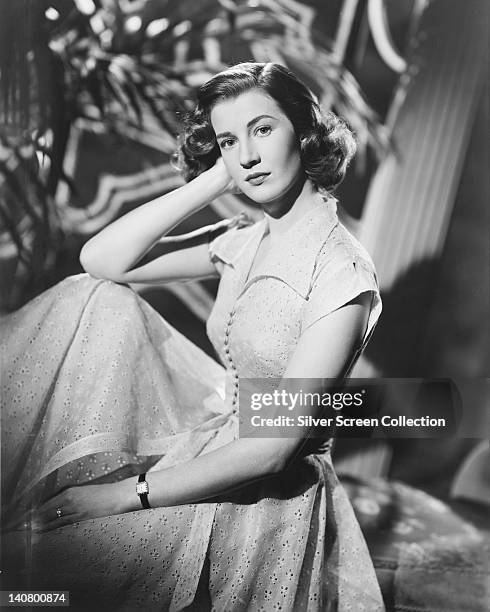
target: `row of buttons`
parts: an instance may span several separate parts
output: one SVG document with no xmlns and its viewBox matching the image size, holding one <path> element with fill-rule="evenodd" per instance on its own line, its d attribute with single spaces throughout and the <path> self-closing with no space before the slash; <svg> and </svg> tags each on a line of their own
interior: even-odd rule
<svg viewBox="0 0 490 612">
<path fill-rule="evenodd" d="M 234 406 L 233 413 L 237 413 L 237 406 L 239 379 L 236 367 L 231 356 L 229 346 L 229 338 L 231 325 L 235 314 L 234 308 L 230 313 L 229 319 L 225 330 L 224 341 L 224 351 L 229 364 L 233 372 L 234 380 L 234 389 L 233 394 L 232 405 Z"/>
</svg>

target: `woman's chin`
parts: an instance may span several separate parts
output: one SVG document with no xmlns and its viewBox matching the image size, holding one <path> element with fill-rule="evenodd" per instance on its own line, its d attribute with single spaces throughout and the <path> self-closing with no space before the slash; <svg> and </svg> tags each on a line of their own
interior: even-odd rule
<svg viewBox="0 0 490 612">
<path fill-rule="evenodd" d="M 259 187 L 250 189 L 248 188 L 246 192 L 242 191 L 243 196 L 251 203 L 259 206 L 263 205 L 272 204 L 282 197 L 276 190 L 266 189 L 261 188 L 262 186 Z"/>
<path fill-rule="evenodd" d="M 240 193 L 239 197 L 248 205 L 262 208 L 266 212 L 276 211 L 277 208 L 290 208 L 298 196 L 303 183 L 298 183 L 281 190 L 271 188 L 272 186 L 261 185 L 256 187 L 248 187 Z"/>
<path fill-rule="evenodd" d="M 242 191 L 237 194 L 237 197 L 245 204 L 253 207 L 260 208 L 261 206 L 261 202 L 254 199 L 249 195 L 246 194 Z"/>
</svg>

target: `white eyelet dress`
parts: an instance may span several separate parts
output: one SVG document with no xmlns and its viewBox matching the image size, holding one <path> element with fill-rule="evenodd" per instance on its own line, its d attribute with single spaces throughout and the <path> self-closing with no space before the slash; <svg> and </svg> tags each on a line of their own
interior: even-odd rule
<svg viewBox="0 0 490 612">
<path fill-rule="evenodd" d="M 6 366 L 2 381 L 2 498 L 10 500 L 6 518 L 30 495 L 35 497 L 74 484 L 108 481 L 186 461 L 238 438 L 239 378 L 281 377 L 302 333 L 317 320 L 367 291 L 373 296 L 364 347 L 382 311 L 377 282 L 370 256 L 337 220 L 335 200 L 319 198 L 317 204 L 291 228 L 249 278 L 253 259 L 268 225 L 265 219 L 247 227 L 233 227 L 210 242 L 210 257 L 222 275 L 217 296 L 206 330 L 223 365 L 218 364 L 185 338 L 129 288 L 81 275 L 69 278 L 1 321 Z M 282 610 L 375 612 L 385 609 L 368 550 L 346 494 L 336 478 L 329 450 L 304 456 L 284 472 L 208 502 L 146 510 L 84 521 L 40 535 L 15 530 L 5 535 L 3 549 L 10 551 L 7 566 L 28 581 L 31 589 L 70 590 L 75 609 L 159 610 L 210 609 L 221 612 Z"/>
</svg>

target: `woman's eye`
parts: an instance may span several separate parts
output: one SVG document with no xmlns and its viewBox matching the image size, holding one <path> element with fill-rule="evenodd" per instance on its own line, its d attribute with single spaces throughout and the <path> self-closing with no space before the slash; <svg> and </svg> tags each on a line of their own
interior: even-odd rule
<svg viewBox="0 0 490 612">
<path fill-rule="evenodd" d="M 230 139 L 228 139 L 220 142 L 220 147 L 221 149 L 225 149 L 230 147 L 234 144 L 234 140 Z"/>
<path fill-rule="evenodd" d="M 261 126 L 257 128 L 256 133 L 262 136 L 268 135 L 271 131 L 271 127 L 269 126 Z"/>
</svg>

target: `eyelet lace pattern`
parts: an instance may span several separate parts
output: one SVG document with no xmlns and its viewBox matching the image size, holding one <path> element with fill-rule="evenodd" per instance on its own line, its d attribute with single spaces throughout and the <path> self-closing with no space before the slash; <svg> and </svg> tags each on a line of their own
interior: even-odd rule
<svg viewBox="0 0 490 612">
<path fill-rule="evenodd" d="M 315 296 L 332 286 L 319 261 L 309 272 L 317 274 L 315 288 L 305 296 L 292 278 L 264 274 L 242 284 L 255 226 L 230 229 L 211 244 L 210 256 L 223 262 L 223 276 L 207 330 L 223 366 L 212 360 L 167 323 L 145 301 L 127 287 L 81 275 L 70 277 L 0 322 L 6 367 L 2 382 L 2 466 L 4 470 L 4 497 L 18 504 L 74 484 L 105 482 L 182 462 L 232 441 L 238 435 L 237 414 L 239 377 L 280 376 L 306 322 L 325 315 L 331 306 Z M 337 479 L 328 452 L 303 457 L 284 472 L 211 502 L 146 510 L 85 521 L 39 535 L 18 531 L 7 535 L 9 554 L 22 556 L 28 543 L 28 571 L 34 588 L 70 590 L 72 599 L 80 606 L 124 610 L 182 610 L 193 602 L 205 562 L 209 567 L 208 593 L 213 611 L 328 610 L 371 612 L 385 609 L 368 551 L 348 498 Z M 379 314 L 377 287 L 373 269 L 351 246 L 339 250 L 336 290 L 341 282 L 343 299 L 364 289 L 374 292 L 373 326 Z M 233 238 L 235 252 L 243 247 L 243 266 L 230 264 L 229 249 Z M 343 265 L 354 256 L 358 266 Z M 346 238 L 342 232 L 335 234 L 343 245 Z M 325 251 L 322 261 L 333 254 Z"/>
</svg>

